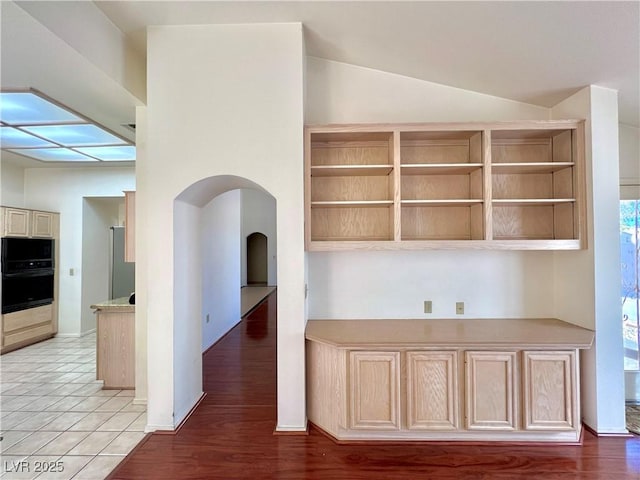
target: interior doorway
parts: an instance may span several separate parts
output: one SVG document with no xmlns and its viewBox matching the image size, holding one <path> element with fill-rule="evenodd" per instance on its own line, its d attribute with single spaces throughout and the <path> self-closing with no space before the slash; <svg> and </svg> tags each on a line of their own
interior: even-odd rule
<svg viewBox="0 0 640 480">
<path fill-rule="evenodd" d="M 259 232 L 254 232 L 247 237 L 246 247 L 247 249 L 247 284 L 254 286 L 266 286 L 268 282 L 268 262 L 267 237 L 263 234 Z"/>
</svg>

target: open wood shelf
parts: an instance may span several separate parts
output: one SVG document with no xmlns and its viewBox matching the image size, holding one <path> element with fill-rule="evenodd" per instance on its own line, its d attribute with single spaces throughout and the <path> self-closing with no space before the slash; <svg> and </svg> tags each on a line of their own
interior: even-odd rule
<svg viewBox="0 0 640 480">
<path fill-rule="evenodd" d="M 324 165 L 320 166 L 311 166 L 311 177 L 330 176 L 386 176 L 390 174 L 393 169 L 393 165 Z"/>
<path fill-rule="evenodd" d="M 306 204 L 306 241 L 308 250 L 374 249 L 461 248 L 466 244 L 471 248 L 534 249 L 569 249 L 584 248 L 584 134 L 582 121 L 565 120 L 474 124 L 336 125 L 307 127 L 305 134 Z"/>
<path fill-rule="evenodd" d="M 460 164 L 405 164 L 401 165 L 401 175 L 460 175 L 469 174 L 482 168 L 482 163 L 462 163 Z"/>
<path fill-rule="evenodd" d="M 389 200 L 364 200 L 360 201 L 354 200 L 356 201 L 322 201 L 312 202 L 311 205 L 312 208 L 355 208 L 353 207 L 362 208 L 370 208 L 390 206 L 393 205 L 393 201 Z"/>
</svg>

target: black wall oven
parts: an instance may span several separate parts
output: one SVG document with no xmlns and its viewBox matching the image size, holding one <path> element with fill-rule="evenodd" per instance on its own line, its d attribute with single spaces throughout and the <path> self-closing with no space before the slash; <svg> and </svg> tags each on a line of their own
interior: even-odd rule
<svg viewBox="0 0 640 480">
<path fill-rule="evenodd" d="M 8 313 L 53 303 L 54 294 L 54 271 L 55 245 L 53 239 L 2 238 L 1 260 L 2 272 L 2 314 Z"/>
</svg>

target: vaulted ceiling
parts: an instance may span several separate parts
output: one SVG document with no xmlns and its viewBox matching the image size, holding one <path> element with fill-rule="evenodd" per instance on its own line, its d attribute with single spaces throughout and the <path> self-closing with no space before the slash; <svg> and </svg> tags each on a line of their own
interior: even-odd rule
<svg viewBox="0 0 640 480">
<path fill-rule="evenodd" d="M 215 24 L 270 22 L 303 22 L 308 55 L 380 70 L 546 107 L 551 106 L 586 85 L 592 84 L 619 90 L 619 122 L 640 128 L 640 1 L 618 2 L 417 2 L 383 1 L 378 2 L 182 1 L 8 2 L 2 1 L 2 17 L 2 86 L 34 86 L 120 133 L 132 135 L 121 126 L 134 120 L 134 106 L 144 103 L 144 86 L 137 88 L 120 75 L 117 87 L 113 81 L 119 74 L 100 72 L 91 56 L 99 53 L 100 43 L 89 41 L 97 35 L 91 28 L 101 16 L 105 32 L 132 51 L 126 59 L 144 70 L 147 25 Z"/>
</svg>

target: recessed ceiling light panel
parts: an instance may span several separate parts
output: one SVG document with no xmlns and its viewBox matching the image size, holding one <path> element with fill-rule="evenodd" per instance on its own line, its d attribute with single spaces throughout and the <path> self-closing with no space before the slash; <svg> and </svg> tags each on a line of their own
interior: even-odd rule
<svg viewBox="0 0 640 480">
<path fill-rule="evenodd" d="M 24 130 L 32 134 L 62 145 L 71 147 L 76 146 L 94 146 L 103 145 L 126 144 L 123 140 L 111 134 L 95 125 L 87 124 L 79 125 L 49 125 L 45 126 L 23 127 Z"/>
<path fill-rule="evenodd" d="M 76 112 L 56 102 L 34 89 L 0 91 L 0 149 L 45 162 L 85 162 L 108 161 L 135 161 L 136 150 L 131 141 L 114 133 Z"/>
<path fill-rule="evenodd" d="M 15 128 L 2 126 L 4 127 L 0 127 L 0 148 L 4 149 L 11 148 L 49 147 L 55 147 L 56 145 Z"/>
<path fill-rule="evenodd" d="M 30 92 L 2 92 L 0 95 L 0 117 L 4 123 L 15 125 L 33 124 L 72 123 L 85 123 L 86 121 L 67 110 L 60 107 Z"/>
<path fill-rule="evenodd" d="M 133 146 L 111 146 L 107 147 L 90 147 L 76 148 L 77 151 L 89 155 L 102 161 L 135 161 L 136 157 L 136 148 Z"/>
<path fill-rule="evenodd" d="M 42 148 L 20 149 L 6 149 L 9 151 L 21 155 L 30 157 L 38 160 L 50 162 L 93 162 L 98 160 L 89 157 L 79 152 L 70 149 L 57 147 L 59 148 Z"/>
</svg>

